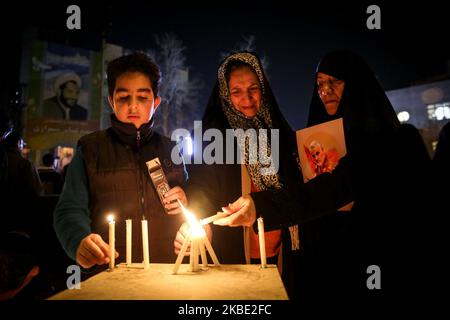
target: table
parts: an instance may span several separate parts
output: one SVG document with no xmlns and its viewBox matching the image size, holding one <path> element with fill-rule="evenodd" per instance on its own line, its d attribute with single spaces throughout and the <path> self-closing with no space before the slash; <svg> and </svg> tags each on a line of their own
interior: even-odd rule
<svg viewBox="0 0 450 320">
<path fill-rule="evenodd" d="M 139 268 L 127 268 L 123 263 L 112 271 L 104 271 L 92 277 L 81 283 L 81 289 L 67 289 L 49 298 L 49 300 L 287 300 L 288 297 L 282 282 L 276 265 L 270 265 L 262 270 L 259 265 L 229 265 L 211 266 L 198 272 L 190 272 L 188 263 L 181 265 L 177 275 L 172 274 L 174 264 L 150 264 L 150 268 L 146 270 Z"/>
</svg>

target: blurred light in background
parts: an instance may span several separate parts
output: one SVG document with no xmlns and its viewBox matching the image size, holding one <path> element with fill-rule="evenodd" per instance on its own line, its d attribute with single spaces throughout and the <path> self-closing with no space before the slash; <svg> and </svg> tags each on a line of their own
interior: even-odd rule
<svg viewBox="0 0 450 320">
<path fill-rule="evenodd" d="M 410 116 L 410 114 L 406 111 L 402 111 L 398 113 L 397 116 L 400 122 L 407 122 L 409 120 Z"/>
</svg>

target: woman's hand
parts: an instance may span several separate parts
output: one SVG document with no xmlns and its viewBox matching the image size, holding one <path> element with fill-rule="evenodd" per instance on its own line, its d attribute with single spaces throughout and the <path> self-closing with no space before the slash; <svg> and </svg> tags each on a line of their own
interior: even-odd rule
<svg viewBox="0 0 450 320">
<path fill-rule="evenodd" d="M 216 225 L 235 227 L 240 226 L 245 226 L 249 227 L 253 225 L 256 220 L 256 210 L 254 202 L 250 195 L 246 195 L 241 197 L 233 203 L 228 206 L 223 208 L 224 212 L 229 214 L 228 216 L 217 220 L 213 222 Z"/>
</svg>

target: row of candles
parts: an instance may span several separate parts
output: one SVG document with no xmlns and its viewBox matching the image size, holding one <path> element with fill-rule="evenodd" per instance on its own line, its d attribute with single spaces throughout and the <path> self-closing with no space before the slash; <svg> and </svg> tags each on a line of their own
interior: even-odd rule
<svg viewBox="0 0 450 320">
<path fill-rule="evenodd" d="M 207 258 L 205 249 L 207 249 L 215 265 L 219 265 L 219 262 L 210 242 L 206 235 L 203 225 L 205 225 L 223 217 L 220 213 L 198 221 L 194 215 L 190 212 L 180 203 L 183 212 L 190 226 L 190 230 L 186 236 L 183 244 L 174 266 L 173 273 L 177 273 L 178 270 L 189 245 L 191 246 L 190 253 L 190 268 L 193 272 L 200 270 L 199 263 L 199 255 L 201 256 L 203 268 L 208 266 Z M 149 263 L 148 221 L 144 217 L 141 221 L 142 234 L 143 256 L 144 259 L 143 264 L 144 269 L 149 269 Z M 110 259 L 109 268 L 112 270 L 115 266 L 115 223 L 113 214 L 108 216 L 109 228 L 109 233 Z M 257 218 L 260 251 L 261 267 L 265 268 L 267 264 L 265 247 L 264 228 L 263 218 Z M 126 219 L 126 265 L 131 267 L 132 261 L 132 219 Z"/>
<path fill-rule="evenodd" d="M 114 270 L 115 264 L 115 222 L 114 217 L 111 213 L 107 218 L 109 223 L 109 239 L 110 255 L 110 259 L 109 268 Z M 144 260 L 143 263 L 144 269 L 148 269 L 150 263 L 149 259 L 148 232 L 148 222 L 144 217 L 141 221 L 142 236 L 143 252 L 143 256 Z M 131 266 L 132 262 L 132 220 L 127 218 L 126 223 L 126 262 L 127 266 Z"/>
</svg>

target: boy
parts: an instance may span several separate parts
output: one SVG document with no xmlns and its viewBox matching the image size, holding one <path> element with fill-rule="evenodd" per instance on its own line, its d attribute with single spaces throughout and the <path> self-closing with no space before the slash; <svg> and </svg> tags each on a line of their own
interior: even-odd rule
<svg viewBox="0 0 450 320">
<path fill-rule="evenodd" d="M 108 100 L 114 112 L 111 116 L 111 127 L 82 137 L 79 141 L 77 151 L 68 170 L 65 184 L 59 201 L 54 213 L 54 228 L 63 247 L 69 256 L 85 268 L 110 263 L 109 246 L 106 242 L 108 227 L 106 216 L 113 212 L 116 223 L 116 257 L 125 255 L 125 219 L 133 219 L 133 262 L 142 262 L 142 246 L 140 222 L 144 216 L 149 222 L 150 262 L 173 262 L 176 257 L 173 253 L 173 239 L 180 225 L 183 221 L 177 198 L 186 206 L 187 200 L 182 186 L 187 177 L 184 165 L 176 165 L 172 163 L 170 155 L 174 145 L 169 139 L 162 136 L 152 130 L 152 117 L 162 99 L 157 95 L 160 82 L 160 72 L 158 66 L 144 54 L 136 53 L 110 61 L 107 70 L 109 95 Z M 163 170 L 172 189 L 165 195 L 164 202 L 168 215 L 161 203 L 147 171 L 146 162 L 157 157 L 160 159 Z"/>
</svg>

